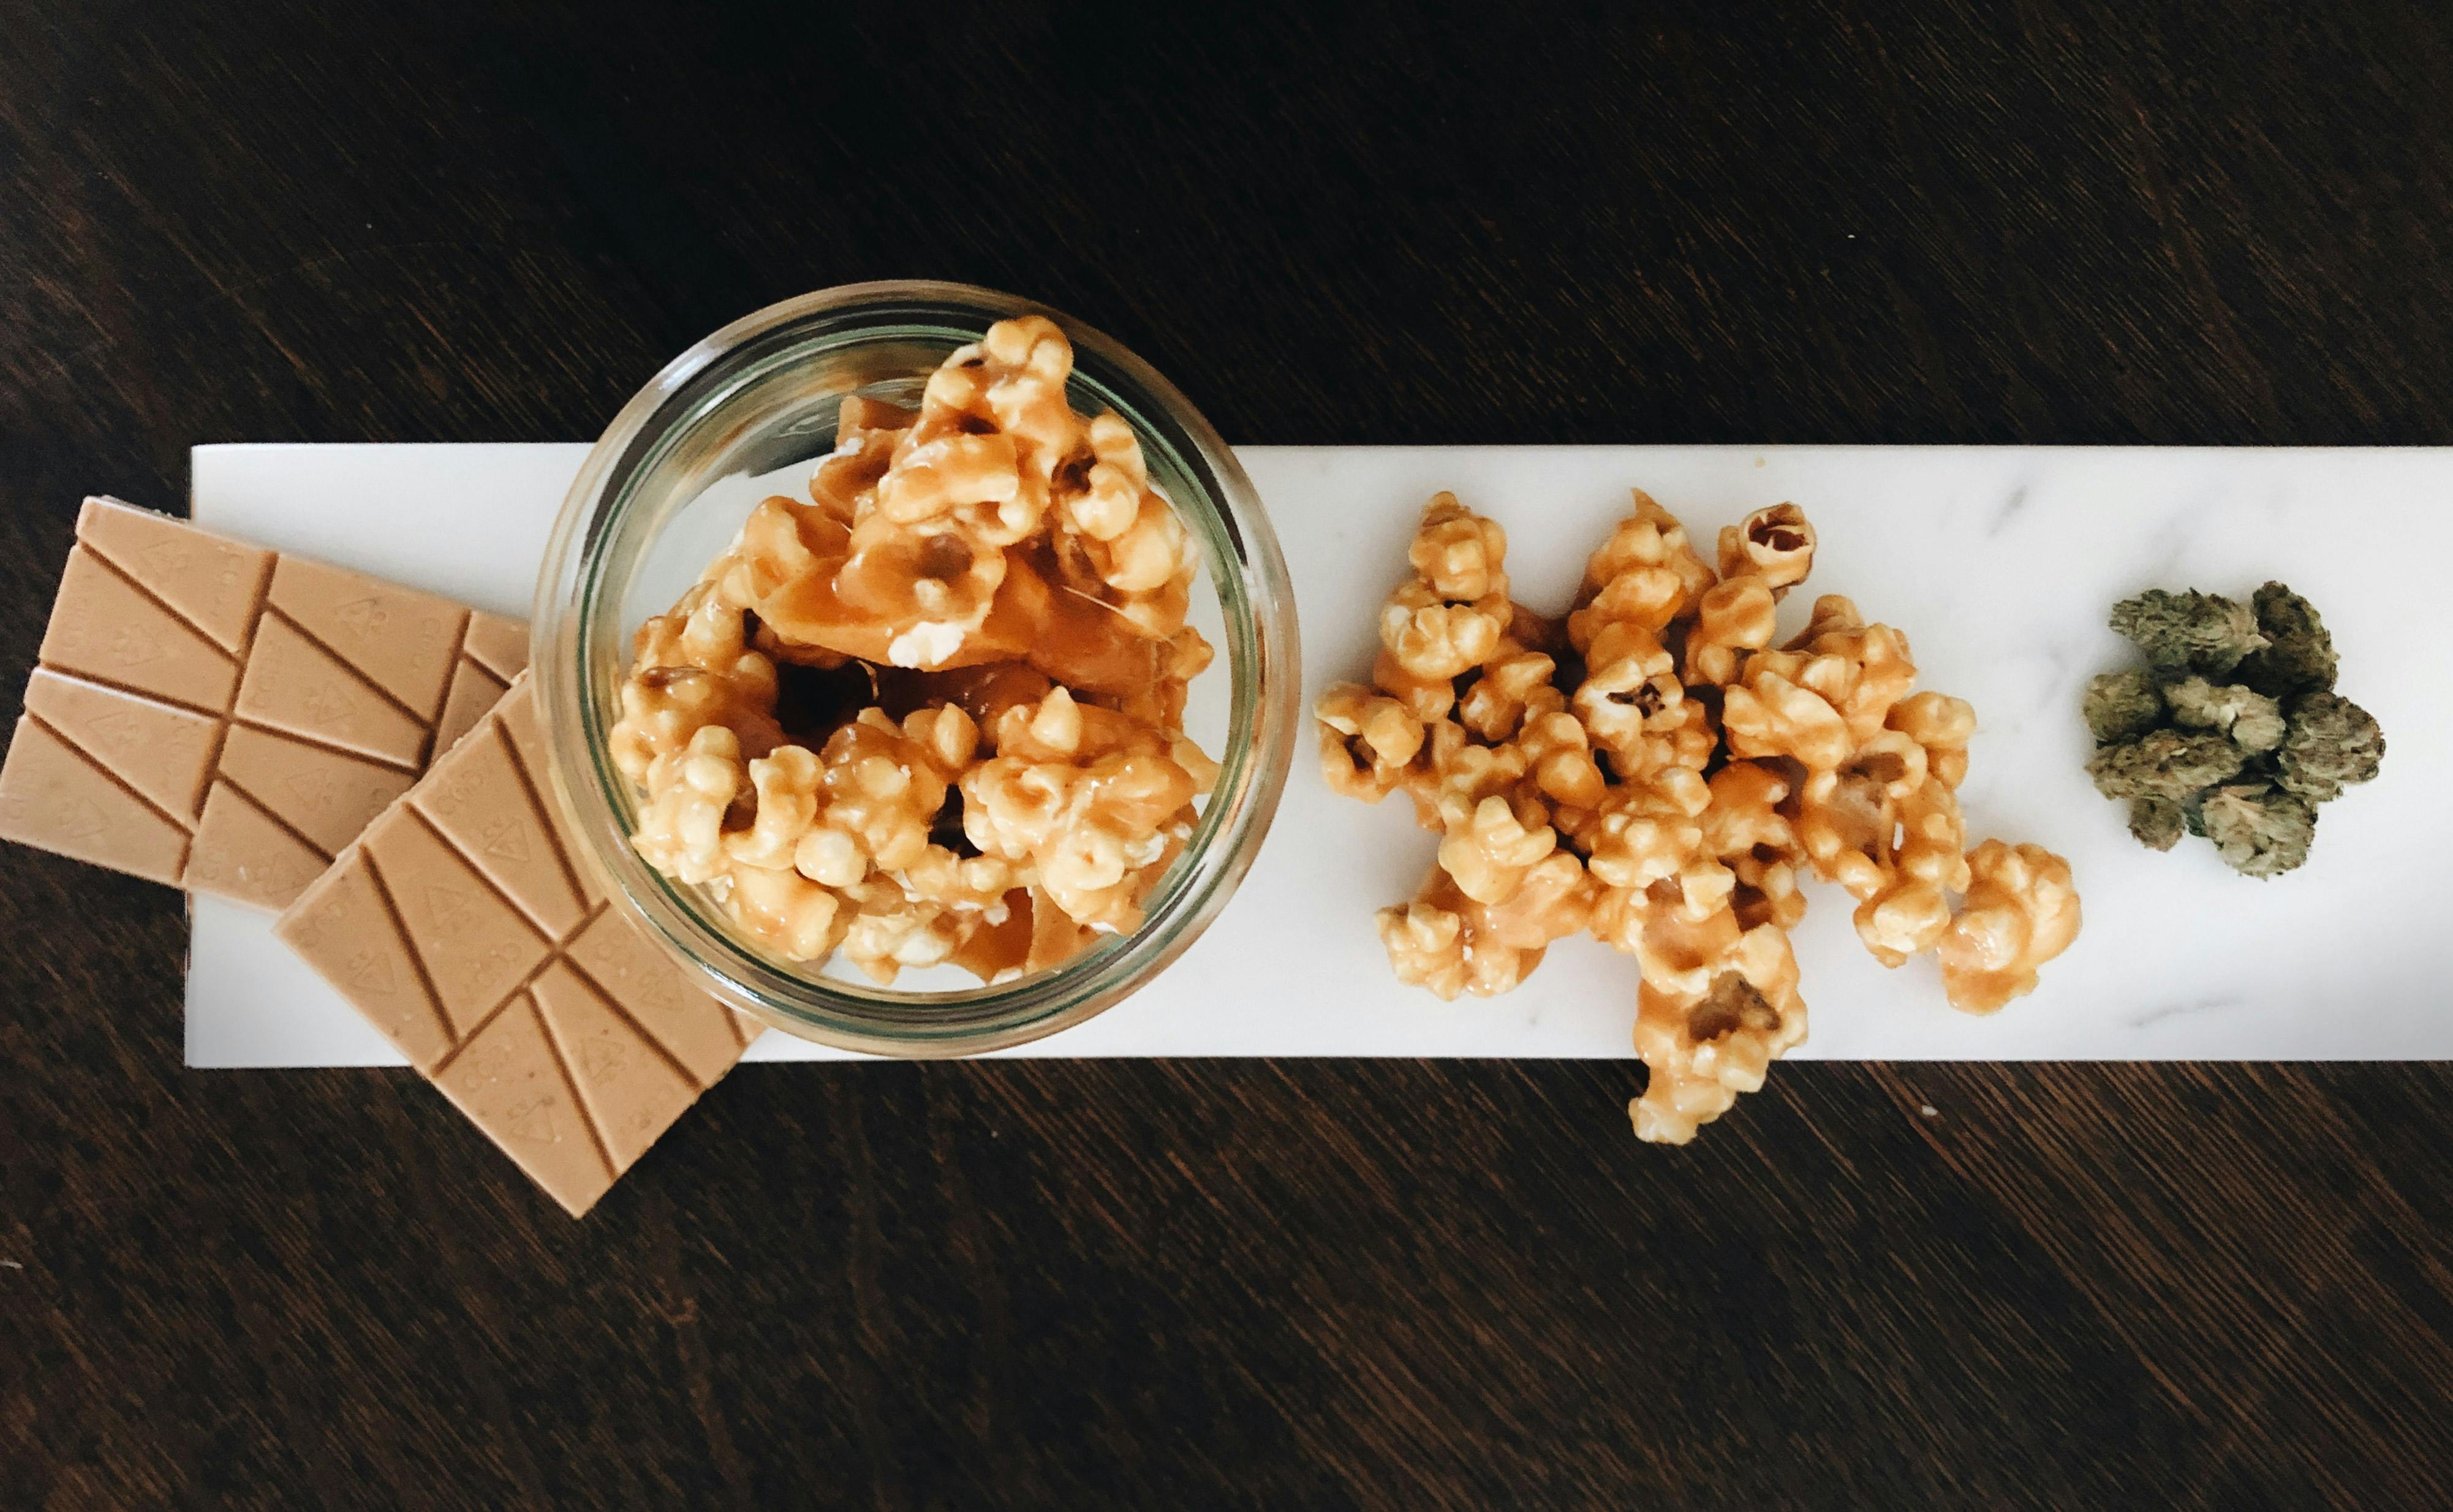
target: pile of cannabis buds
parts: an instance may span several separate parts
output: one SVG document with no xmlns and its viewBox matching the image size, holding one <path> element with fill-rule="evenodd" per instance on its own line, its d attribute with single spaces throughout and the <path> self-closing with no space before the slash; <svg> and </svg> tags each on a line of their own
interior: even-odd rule
<svg viewBox="0 0 2453 1512">
<path fill-rule="evenodd" d="M 2333 691 L 2338 662 L 2331 639 L 2313 606 L 2280 583 L 2268 582 L 2246 604 L 2208 593 L 2150 590 L 2115 606 L 2109 624 L 2146 655 L 2147 668 L 2100 674 L 2087 686 L 2083 712 L 2099 746 L 2087 767 L 2101 793 L 2128 805 L 2130 832 L 2150 848 L 2168 851 L 2185 832 L 2210 840 L 2226 865 L 2247 876 L 2269 878 L 2302 865 L 2313 842 L 2317 807 L 2377 775 L 2385 745 L 2380 727 L 2367 711 Z"/>
</svg>

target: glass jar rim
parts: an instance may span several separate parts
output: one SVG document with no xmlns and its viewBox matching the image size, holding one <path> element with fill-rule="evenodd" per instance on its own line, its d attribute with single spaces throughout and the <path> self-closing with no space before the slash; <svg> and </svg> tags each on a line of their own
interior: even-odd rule
<svg viewBox="0 0 2453 1512">
<path fill-rule="evenodd" d="M 548 736 L 548 786 L 576 840 L 574 863 L 588 867 L 608 897 L 708 990 L 788 1032 L 842 1048 L 904 1057 L 963 1056 L 1027 1042 L 1079 1023 L 1119 1002 L 1180 955 L 1225 905 L 1255 857 L 1283 792 L 1300 716 L 1300 663 L 1292 589 L 1276 538 L 1248 477 L 1218 433 L 1176 388 L 1111 337 L 1046 306 L 971 286 L 924 280 L 847 285 L 788 299 L 730 323 L 672 360 L 621 409 L 581 467 L 553 530 L 536 594 L 530 655 L 539 711 Z M 1165 450 L 1195 496 L 1172 501 L 1202 542 L 1228 630 L 1224 648 L 1233 705 L 1220 778 L 1189 849 L 1153 897 L 1142 927 L 1059 967 L 1017 981 L 957 992 L 906 993 L 866 988 L 785 968 L 706 918 L 706 904 L 650 869 L 628 844 L 628 788 L 611 766 L 606 742 L 609 686 L 602 673 L 609 638 L 627 670 L 628 629 L 618 624 L 619 584 L 608 594 L 609 556 L 641 544 L 623 533 L 626 517 L 644 504 L 638 487 L 675 447 L 793 362 L 863 341 L 974 339 L 993 321 L 1028 313 L 1052 319 L 1074 344 L 1079 376 L 1127 413 L 1145 442 Z"/>
</svg>

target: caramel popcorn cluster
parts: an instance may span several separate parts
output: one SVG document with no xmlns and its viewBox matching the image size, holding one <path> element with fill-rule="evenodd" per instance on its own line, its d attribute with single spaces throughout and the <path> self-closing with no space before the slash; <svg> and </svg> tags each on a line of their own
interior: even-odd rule
<svg viewBox="0 0 2453 1512">
<path fill-rule="evenodd" d="M 1414 572 L 1384 607 L 1371 685 L 1334 686 L 1317 705 L 1325 776 L 1334 790 L 1373 803 L 1402 789 L 1439 842 L 1436 865 L 1413 902 L 1381 910 L 1377 925 L 1398 978 L 1446 998 L 1513 989 L 1558 939 L 1588 932 L 1639 963 L 1635 1045 L 1652 1079 L 1630 1111 L 1639 1138 L 1680 1144 L 1763 1083 L 1769 1064 L 1805 1040 L 1808 1021 L 1786 932 L 1804 917 L 1808 873 L 1848 892 L 1860 940 L 1886 966 L 1933 952 L 1953 1005 L 1984 1014 L 2035 987 L 2038 968 L 2074 939 L 2081 916 L 2067 864 L 2039 847 L 1986 841 L 1970 851 L 1958 801 L 1975 714 L 1963 700 L 1918 691 L 1907 640 L 1836 594 L 1818 599 L 1805 631 L 1775 647 L 1777 603 L 1810 571 L 1817 536 L 1800 508 L 1784 503 L 1722 530 L 1708 563 L 1675 518 L 1638 489 L 1632 513 L 1594 553 L 1565 620 L 1547 620 L 1510 599 L 1504 531 L 1443 492 L 1427 506 L 1408 556 Z"/>
<path fill-rule="evenodd" d="M 1060 965 L 1100 935 L 1136 928 L 1145 900 L 1183 848 L 1217 767 L 1182 731 L 1187 688 L 1212 650 L 1185 622 L 1195 562 L 1184 525 L 1149 476 L 1132 428 L 1113 413 L 1085 419 L 1066 397 L 1073 353 L 1053 323 L 1030 317 L 1001 322 L 930 375 L 916 411 L 856 396 L 844 402 L 837 448 L 815 467 L 807 500 L 768 497 L 672 611 L 641 626 L 610 745 L 616 765 L 641 794 L 634 846 L 648 863 L 676 881 L 706 887 L 748 932 L 789 960 L 819 963 L 837 951 L 883 985 L 904 968 L 955 964 L 992 983 Z"/>
</svg>

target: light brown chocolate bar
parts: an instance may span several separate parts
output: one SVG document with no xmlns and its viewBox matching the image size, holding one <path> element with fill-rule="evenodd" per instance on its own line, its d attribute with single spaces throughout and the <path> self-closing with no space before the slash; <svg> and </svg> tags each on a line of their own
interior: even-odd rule
<svg viewBox="0 0 2453 1512">
<path fill-rule="evenodd" d="M 526 678 L 364 832 L 278 921 L 275 930 L 574 1217 L 585 1212 L 693 1102 L 738 1061 L 755 1027 L 700 990 L 603 896 L 574 854 L 541 788 L 545 752 Z"/>
<path fill-rule="evenodd" d="M 89 497 L 0 777 L 0 837 L 146 878 L 269 908 L 285 907 L 359 831 L 480 717 L 526 666 L 526 626 L 372 578 L 244 544 L 110 498 Z"/>
</svg>

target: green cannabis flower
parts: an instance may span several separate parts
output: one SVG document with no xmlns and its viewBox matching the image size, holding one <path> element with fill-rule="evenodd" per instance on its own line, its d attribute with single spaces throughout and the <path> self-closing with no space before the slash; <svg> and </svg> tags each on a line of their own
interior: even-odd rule
<svg viewBox="0 0 2453 1512">
<path fill-rule="evenodd" d="M 2167 852 L 2180 841 L 2186 826 L 2183 806 L 2174 800 L 2155 797 L 2136 797 L 2129 801 L 2129 829 L 2133 836 L 2151 849 Z"/>
<path fill-rule="evenodd" d="M 2184 668 L 2211 677 L 2226 676 L 2249 655 L 2268 647 L 2250 606 L 2193 590 L 2177 594 L 2159 589 L 2151 589 L 2113 607 L 2109 627 L 2138 647 L 2157 668 Z"/>
<path fill-rule="evenodd" d="M 2246 755 L 2226 737 L 2217 732 L 2163 728 L 2133 740 L 2102 746 L 2087 765 L 2098 790 L 2110 799 L 2155 797 L 2177 801 L 2239 775 L 2245 763 Z"/>
<path fill-rule="evenodd" d="M 2225 863 L 2244 875 L 2265 879 L 2295 868 L 2305 862 L 2314 835 L 2316 816 L 2313 806 L 2293 794 L 2266 783 L 2223 786 L 2205 798 L 2200 809 L 2204 832 Z"/>
<path fill-rule="evenodd" d="M 2082 706 L 2088 727 L 2100 743 L 2127 740 L 2145 733 L 2163 723 L 2166 712 L 2163 695 L 2153 676 L 2137 670 L 2102 673 L 2089 682 Z"/>
<path fill-rule="evenodd" d="M 2170 850 L 2185 833 L 2208 839 L 2227 865 L 2245 875 L 2268 878 L 2303 865 L 2313 840 L 2317 806 L 2378 774 L 2384 747 L 2383 733 L 2367 711 L 2332 691 L 2339 659 L 2315 607 L 2279 582 L 2268 582 L 2246 604 L 2202 592 L 2151 589 L 2114 607 L 2111 627 L 2144 651 L 2150 667 L 2102 673 L 2088 682 L 2081 710 L 2099 746 L 2086 766 L 2100 792 L 2127 806 L 2130 833 L 2149 848 Z"/>
<path fill-rule="evenodd" d="M 2330 802 L 2348 786 L 2370 781 L 2380 770 L 2384 746 L 2380 726 L 2364 709 L 2333 692 L 2321 689 L 2301 693 L 2290 704 L 2290 731 L 2282 744 L 2279 758 L 2281 786 L 2312 803 Z"/>
<path fill-rule="evenodd" d="M 2165 686 L 2161 693 L 2176 724 L 2185 727 L 2214 730 L 2225 734 L 2244 751 L 2252 755 L 2273 750 L 2283 742 L 2286 727 L 2283 710 L 2275 700 L 2241 685 L 2216 685 L 2194 675 Z"/>
<path fill-rule="evenodd" d="M 2261 692 L 2279 699 L 2307 688 L 2332 688 L 2337 676 L 2337 658 L 2331 638 L 2313 606 L 2279 582 L 2269 582 L 2257 590 L 2252 600 L 2257 625 L 2269 646 L 2246 658 L 2239 669 L 2239 680 Z"/>
</svg>

